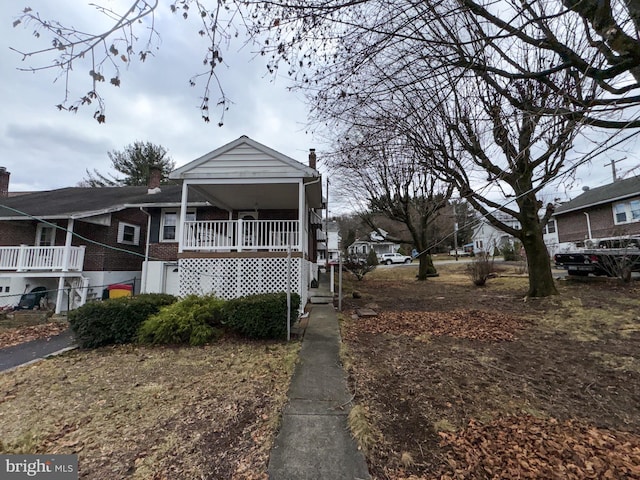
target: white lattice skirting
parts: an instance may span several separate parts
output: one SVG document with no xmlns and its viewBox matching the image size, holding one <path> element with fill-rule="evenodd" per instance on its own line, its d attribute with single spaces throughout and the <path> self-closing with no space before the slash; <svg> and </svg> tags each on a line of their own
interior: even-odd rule
<svg viewBox="0 0 640 480">
<path fill-rule="evenodd" d="M 288 258 L 186 258 L 179 260 L 180 292 L 181 296 L 192 294 L 200 295 L 212 293 L 221 298 L 228 299 L 254 294 L 287 291 Z M 310 272 L 310 262 L 299 258 L 291 258 L 291 290 L 300 294 L 303 306 L 307 303 L 308 281 Z"/>
</svg>

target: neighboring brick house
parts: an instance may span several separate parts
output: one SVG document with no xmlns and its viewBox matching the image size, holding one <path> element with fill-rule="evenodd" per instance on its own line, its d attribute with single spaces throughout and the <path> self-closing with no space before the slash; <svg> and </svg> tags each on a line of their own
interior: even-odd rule
<svg viewBox="0 0 640 480">
<path fill-rule="evenodd" d="M 176 170 L 171 175 L 178 185 L 159 185 L 159 176 L 153 176 L 148 187 L 67 188 L 12 197 L 8 191 L 9 172 L 0 168 L 0 270 L 0 306 L 17 304 L 22 294 L 38 287 L 46 287 L 57 312 L 82 305 L 89 299 L 99 297 L 110 284 L 131 283 L 136 292 L 162 292 L 182 295 L 214 292 L 224 298 L 286 289 L 289 270 L 292 288 L 306 301 L 308 285 L 317 275 L 317 246 L 321 217 L 316 210 L 323 208 L 320 175 L 315 168 L 315 152 L 310 153 L 311 166 L 304 165 L 244 136 Z"/>
<path fill-rule="evenodd" d="M 597 188 L 587 189 L 580 195 L 574 199 L 559 206 L 556 210 L 554 215 L 557 225 L 559 243 L 572 242 L 584 243 L 594 242 L 600 239 L 614 237 L 622 237 L 640 235 L 640 175 L 619 181 Z"/>
<path fill-rule="evenodd" d="M 17 305 L 21 295 L 39 287 L 47 288 L 49 303 L 55 303 L 56 313 L 84 304 L 87 299 L 100 298 L 104 289 L 113 284 L 128 282 L 136 291 L 140 290 L 142 264 L 145 258 L 148 216 L 143 207 L 163 201 L 179 202 L 181 188 L 173 186 L 172 191 L 150 196 L 148 187 L 66 188 L 14 196 L 8 195 L 8 172 L 4 171 L 7 188 L 1 190 L 5 196 L 0 198 L 0 306 Z"/>
</svg>

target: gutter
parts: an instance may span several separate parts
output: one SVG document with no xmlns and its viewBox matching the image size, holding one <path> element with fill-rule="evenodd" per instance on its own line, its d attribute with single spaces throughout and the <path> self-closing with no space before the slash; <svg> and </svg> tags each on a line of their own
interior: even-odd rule
<svg viewBox="0 0 640 480">
<path fill-rule="evenodd" d="M 640 192 L 635 192 L 637 193 L 625 194 L 625 195 L 603 200 L 598 202 L 582 205 L 575 207 L 570 208 L 566 210 L 561 210 L 561 207 L 554 212 L 554 216 L 562 215 L 564 214 L 573 212 L 602 205 L 636 197 L 640 196 Z"/>
</svg>

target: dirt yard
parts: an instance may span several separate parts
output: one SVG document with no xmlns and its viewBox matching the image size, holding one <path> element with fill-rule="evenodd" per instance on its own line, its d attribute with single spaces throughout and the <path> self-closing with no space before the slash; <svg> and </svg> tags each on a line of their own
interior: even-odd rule
<svg viewBox="0 0 640 480">
<path fill-rule="evenodd" d="M 640 283 L 626 286 L 607 280 L 558 281 L 561 296 L 545 299 L 523 299 L 527 281 L 512 265 L 482 288 L 472 286 L 462 264 L 438 266 L 441 277 L 415 282 L 416 267 L 380 267 L 361 282 L 348 280 L 342 326 L 344 343 L 343 356 L 357 404 L 349 419 L 365 452 L 375 480 L 465 479 L 640 479 Z M 78 453 L 81 479 L 265 479 L 268 458 L 299 344 L 227 341 L 203 348 L 150 348 L 127 346 L 75 352 L 0 375 L 0 453 Z M 5 344 L 52 333 L 24 331 L 0 337 Z M 368 305 L 380 313 L 377 317 L 353 319 L 354 309 Z M 355 289 L 361 298 L 349 298 Z"/>
<path fill-rule="evenodd" d="M 362 298 L 347 298 L 343 317 L 344 359 L 357 405 L 358 418 L 350 418 L 368 458 L 371 474 L 377 479 L 620 479 L 640 479 L 640 283 L 627 287 L 610 280 L 558 281 L 560 296 L 546 299 L 523 299 L 527 284 L 526 278 L 516 275 L 517 267 L 502 267 L 501 277 L 489 280 L 485 287 L 474 287 L 464 272 L 464 264 L 440 265 L 440 277 L 421 282 L 415 280 L 416 267 L 380 267 L 361 282 L 350 281 L 345 289 L 347 296 L 355 288 Z M 380 313 L 377 317 L 354 319 L 354 309 L 368 305 Z"/>
<path fill-rule="evenodd" d="M 104 348 L 91 351 L 77 351 L 0 375 L 0 453 L 76 453 L 79 457 L 80 478 L 93 480 L 130 478 L 147 480 L 238 479 L 266 479 L 268 456 L 279 420 L 299 346 L 299 342 L 283 343 L 226 340 L 218 344 L 201 348 L 149 348 L 129 346 Z"/>
</svg>

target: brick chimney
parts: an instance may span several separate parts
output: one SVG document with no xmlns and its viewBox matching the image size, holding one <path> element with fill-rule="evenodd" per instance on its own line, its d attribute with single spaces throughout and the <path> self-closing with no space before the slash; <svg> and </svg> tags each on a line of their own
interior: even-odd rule
<svg viewBox="0 0 640 480">
<path fill-rule="evenodd" d="M 156 166 L 150 166 L 149 170 L 148 191 L 149 194 L 152 194 L 160 192 L 160 187 L 162 175 L 162 171 L 160 167 Z"/>
<path fill-rule="evenodd" d="M 310 148 L 309 159 L 309 167 L 313 169 L 316 169 L 317 162 L 316 161 L 316 157 L 315 150 L 314 148 Z"/>
<path fill-rule="evenodd" d="M 5 198 L 9 196 L 8 192 L 9 184 L 10 172 L 7 171 L 5 167 L 0 167 L 0 198 Z"/>
</svg>

